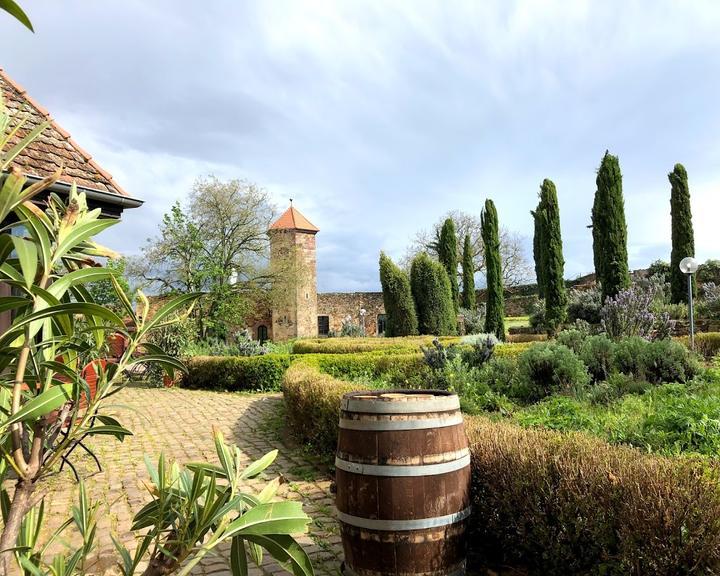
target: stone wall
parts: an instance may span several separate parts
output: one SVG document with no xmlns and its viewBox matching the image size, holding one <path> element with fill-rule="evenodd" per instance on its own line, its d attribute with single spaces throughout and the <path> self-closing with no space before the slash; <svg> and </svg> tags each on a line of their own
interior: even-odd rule
<svg viewBox="0 0 720 576">
<path fill-rule="evenodd" d="M 343 320 L 349 315 L 355 324 L 361 324 L 360 309 L 366 309 L 365 321 L 365 335 L 372 336 L 378 335 L 378 316 L 385 314 L 382 292 L 364 292 L 336 293 L 322 293 L 317 295 L 317 316 L 329 316 L 329 329 L 339 334 L 342 327 Z"/>
</svg>

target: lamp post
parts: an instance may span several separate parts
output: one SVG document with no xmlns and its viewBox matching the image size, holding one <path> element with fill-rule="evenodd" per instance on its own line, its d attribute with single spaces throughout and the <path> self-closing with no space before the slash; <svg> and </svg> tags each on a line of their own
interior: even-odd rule
<svg viewBox="0 0 720 576">
<path fill-rule="evenodd" d="M 688 281 L 688 302 L 689 324 L 690 344 L 691 350 L 694 350 L 694 320 L 693 301 L 692 276 L 698 269 L 698 262 L 692 257 L 685 257 L 680 262 L 679 267 L 682 272 L 687 275 Z"/>
<path fill-rule="evenodd" d="M 365 336 L 365 318 L 367 311 L 363 308 L 362 307 L 359 311 L 361 329 L 362 335 Z"/>
</svg>

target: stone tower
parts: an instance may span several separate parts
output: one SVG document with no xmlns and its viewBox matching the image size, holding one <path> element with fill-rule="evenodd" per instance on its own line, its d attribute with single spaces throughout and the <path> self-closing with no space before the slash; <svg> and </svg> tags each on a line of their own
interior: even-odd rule
<svg viewBox="0 0 720 576">
<path fill-rule="evenodd" d="M 283 289 L 281 301 L 274 306 L 272 312 L 272 332 L 274 340 L 284 340 L 301 337 L 318 337 L 317 314 L 317 294 L 316 233 L 320 230 L 306 219 L 295 207 L 291 206 L 270 226 L 268 232 L 271 248 L 271 265 L 287 277 L 287 289 Z"/>
</svg>

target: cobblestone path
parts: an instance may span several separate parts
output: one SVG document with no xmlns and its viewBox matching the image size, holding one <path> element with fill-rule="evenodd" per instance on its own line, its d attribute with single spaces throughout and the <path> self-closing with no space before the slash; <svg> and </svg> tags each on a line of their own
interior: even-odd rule
<svg viewBox="0 0 720 576">
<path fill-rule="evenodd" d="M 92 498 L 101 501 L 103 506 L 98 528 L 99 546 L 93 572 L 101 574 L 112 570 L 118 557 L 111 540 L 113 536 L 134 550 L 134 535 L 130 530 L 132 516 L 150 499 L 143 482 L 149 480 L 143 458 L 147 453 L 154 461 L 162 451 L 168 459 L 183 463 L 201 460 L 217 462 L 211 430 L 214 425 L 221 430 L 227 441 L 237 444 L 249 463 L 275 448 L 281 450 L 277 460 L 265 473 L 266 479 L 282 474 L 287 481 L 280 489 L 280 497 L 302 500 L 304 509 L 313 519 L 309 534 L 298 538 L 308 552 L 319 576 L 338 575 L 341 556 L 341 546 L 329 480 L 319 464 L 290 441 L 280 439 L 283 422 L 282 399 L 279 394 L 257 394 L 249 395 L 177 389 L 155 389 L 128 387 L 110 400 L 115 416 L 134 434 L 122 443 L 111 437 L 96 437 L 89 442 L 104 467 L 100 473 L 91 458 L 80 449 L 73 456 L 73 462 L 84 480 Z M 47 482 L 46 500 L 47 531 L 69 517 L 71 506 L 77 496 L 77 484 L 71 471 L 67 468 Z M 227 560 L 229 545 L 206 558 L 195 568 L 193 575 L 230 574 Z M 262 568 L 251 568 L 251 576 L 276 574 L 284 571 L 267 556 Z M 250 488 L 259 490 L 265 482 L 261 479 L 248 482 Z"/>
</svg>

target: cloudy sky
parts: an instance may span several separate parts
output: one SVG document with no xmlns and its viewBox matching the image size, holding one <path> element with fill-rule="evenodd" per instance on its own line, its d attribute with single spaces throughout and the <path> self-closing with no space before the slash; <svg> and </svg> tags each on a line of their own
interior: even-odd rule
<svg viewBox="0 0 720 576">
<path fill-rule="evenodd" d="M 146 201 L 143 208 L 131 211 L 105 242 L 126 253 L 136 253 L 173 200 L 183 198 L 198 175 L 246 178 L 268 189 L 281 209 L 294 197 L 296 206 L 321 229 L 317 240 L 320 291 L 377 290 L 377 257 L 381 248 L 399 259 L 416 230 L 428 227 L 450 208 L 478 214 L 486 196 L 495 200 L 502 225 L 531 238 L 533 209 L 542 178 L 551 177 L 558 187 L 568 278 L 592 270 L 591 234 L 587 227 L 595 186 L 595 171 L 606 148 L 619 156 L 623 173 L 632 267 L 642 267 L 657 257 L 669 258 L 669 170 L 680 161 L 689 171 L 698 258 L 720 257 L 720 244 L 715 240 L 720 201 L 720 6 L 714 1 L 609 0 L 581 1 L 438 0 L 295 1 L 65 0 L 23 0 L 37 30 L 34 36 L 8 17 L 0 16 L 0 33 L 4 47 L 1 66 L 30 92 L 129 193 Z"/>
</svg>

